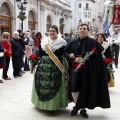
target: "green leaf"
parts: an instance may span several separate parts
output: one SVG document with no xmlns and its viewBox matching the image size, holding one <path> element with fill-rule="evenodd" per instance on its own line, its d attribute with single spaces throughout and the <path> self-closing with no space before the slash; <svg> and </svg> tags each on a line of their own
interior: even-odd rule
<svg viewBox="0 0 120 120">
<path fill-rule="evenodd" d="M 16 17 L 18 18 L 22 21 L 24 21 L 27 17 L 24 15 L 20 14 Z"/>
</svg>

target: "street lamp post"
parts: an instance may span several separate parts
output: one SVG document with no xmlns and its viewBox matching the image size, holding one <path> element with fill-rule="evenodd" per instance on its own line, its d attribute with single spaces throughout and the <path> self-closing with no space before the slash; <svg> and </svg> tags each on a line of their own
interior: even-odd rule
<svg viewBox="0 0 120 120">
<path fill-rule="evenodd" d="M 62 20 L 64 21 L 65 17 L 65 15 L 63 11 L 62 11 L 60 15 L 62 16 Z"/>
<path fill-rule="evenodd" d="M 63 30 L 65 25 L 64 23 L 65 15 L 63 11 L 62 11 L 60 15 L 61 15 L 60 24 L 60 33 L 63 34 Z"/>
<path fill-rule="evenodd" d="M 27 1 L 25 0 L 24 1 L 20 0 L 16 0 L 18 8 L 19 9 L 21 10 L 19 14 L 19 15 L 24 16 L 25 16 L 25 11 L 27 7 Z M 23 31 L 23 22 L 25 18 L 24 17 L 20 19 L 21 21 L 21 28 Z"/>
</svg>

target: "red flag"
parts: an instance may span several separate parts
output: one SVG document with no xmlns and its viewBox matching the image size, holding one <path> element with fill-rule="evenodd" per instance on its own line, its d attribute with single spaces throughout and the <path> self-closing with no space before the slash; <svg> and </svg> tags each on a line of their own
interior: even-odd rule
<svg viewBox="0 0 120 120">
<path fill-rule="evenodd" d="M 116 25 L 120 25 L 120 5 L 114 5 L 114 12 L 112 22 L 112 24 Z"/>
</svg>

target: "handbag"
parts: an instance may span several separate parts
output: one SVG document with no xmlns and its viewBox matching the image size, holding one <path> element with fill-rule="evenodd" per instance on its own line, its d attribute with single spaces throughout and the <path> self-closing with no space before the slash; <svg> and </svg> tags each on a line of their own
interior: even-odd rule
<svg viewBox="0 0 120 120">
<path fill-rule="evenodd" d="M 4 56 L 4 52 L 0 52 L 0 57 L 3 57 Z"/>
<path fill-rule="evenodd" d="M 110 82 L 108 83 L 108 87 L 115 87 L 115 85 L 114 76 L 112 72 L 110 74 Z"/>
</svg>

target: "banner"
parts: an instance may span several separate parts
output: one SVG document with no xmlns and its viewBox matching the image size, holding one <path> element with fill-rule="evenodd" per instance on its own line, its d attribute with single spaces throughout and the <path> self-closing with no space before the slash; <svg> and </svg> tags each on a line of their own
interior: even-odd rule
<svg viewBox="0 0 120 120">
<path fill-rule="evenodd" d="M 103 25 L 103 33 L 105 34 L 109 34 L 109 30 L 110 26 L 108 23 L 108 15 L 107 13 L 106 19 Z"/>
<path fill-rule="evenodd" d="M 114 5 L 114 10 L 113 15 L 112 24 L 116 25 L 120 25 L 120 5 Z"/>
</svg>

